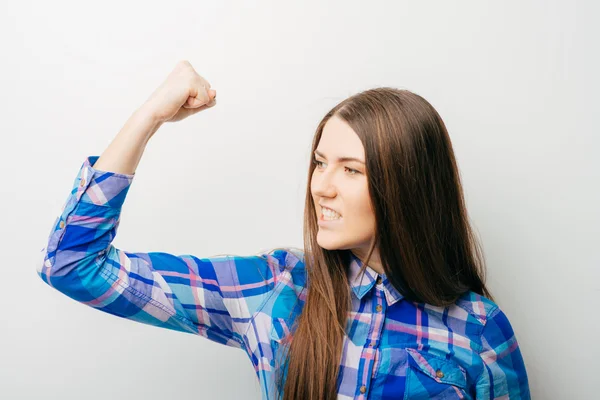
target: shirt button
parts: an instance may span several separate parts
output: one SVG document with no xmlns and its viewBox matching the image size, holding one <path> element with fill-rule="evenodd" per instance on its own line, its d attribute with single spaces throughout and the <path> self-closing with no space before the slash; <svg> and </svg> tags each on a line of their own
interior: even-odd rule
<svg viewBox="0 0 600 400">
<path fill-rule="evenodd" d="M 369 347 L 374 347 L 375 346 L 375 342 L 373 341 L 372 340 L 369 344 Z"/>
<path fill-rule="evenodd" d="M 360 389 L 360 391 L 363 395 L 366 391 L 366 386 L 361 386 Z"/>
<path fill-rule="evenodd" d="M 437 370 L 436 372 L 436 376 L 439 378 L 443 378 L 444 377 L 444 373 L 440 370 Z"/>
<path fill-rule="evenodd" d="M 59 226 L 61 229 L 64 228 L 65 224 L 65 222 L 61 220 Z"/>
<path fill-rule="evenodd" d="M 379 312 L 383 311 L 382 310 L 382 306 L 381 305 L 377 305 L 376 307 L 376 311 Z"/>
<path fill-rule="evenodd" d="M 382 280 L 383 279 L 379 276 L 376 280 L 376 284 L 378 285 L 381 284 Z"/>
<path fill-rule="evenodd" d="M 82 178 L 80 182 L 80 186 L 82 187 L 84 186 L 86 182 L 85 178 Z"/>
</svg>

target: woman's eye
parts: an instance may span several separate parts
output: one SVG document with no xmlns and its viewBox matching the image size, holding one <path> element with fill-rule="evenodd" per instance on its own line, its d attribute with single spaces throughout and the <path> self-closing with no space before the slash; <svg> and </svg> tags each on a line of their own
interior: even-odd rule
<svg viewBox="0 0 600 400">
<path fill-rule="evenodd" d="M 323 163 L 317 160 L 313 160 L 313 163 L 317 165 L 317 167 L 320 167 L 320 163 L 321 164 Z"/>
<path fill-rule="evenodd" d="M 346 170 L 350 172 L 350 175 L 355 175 L 360 173 L 358 170 L 352 169 L 348 167 L 345 167 L 345 171 Z M 313 163 L 317 165 L 317 167 L 321 168 L 321 164 L 324 164 L 324 162 L 319 161 L 315 159 L 314 158 Z"/>
</svg>

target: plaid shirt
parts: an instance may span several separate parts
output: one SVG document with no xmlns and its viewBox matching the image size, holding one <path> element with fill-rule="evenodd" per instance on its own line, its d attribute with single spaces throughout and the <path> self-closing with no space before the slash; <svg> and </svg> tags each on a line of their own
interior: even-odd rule
<svg viewBox="0 0 600 400">
<path fill-rule="evenodd" d="M 112 245 L 119 223 L 121 210 L 134 176 L 97 170 L 92 167 L 99 156 L 87 157 L 75 179 L 73 188 L 51 231 L 36 271 L 44 282 L 77 301 L 111 314 L 150 325 L 198 335 L 219 343 L 244 350 L 255 369 L 264 399 L 277 399 L 280 395 L 274 381 L 276 359 L 289 344 L 289 329 L 300 312 L 305 300 L 306 273 L 302 252 L 282 249 L 251 256 L 218 256 L 207 258 L 158 252 L 142 253 L 127 252 Z M 352 308 L 348 315 L 338 382 L 338 399 L 530 399 L 525 365 L 513 330 L 506 316 L 493 301 L 472 292 L 466 293 L 449 308 L 408 301 L 389 282 L 386 277 L 367 267 L 364 275 L 359 275 L 361 261 L 353 255 L 348 271 L 352 294 Z"/>
</svg>

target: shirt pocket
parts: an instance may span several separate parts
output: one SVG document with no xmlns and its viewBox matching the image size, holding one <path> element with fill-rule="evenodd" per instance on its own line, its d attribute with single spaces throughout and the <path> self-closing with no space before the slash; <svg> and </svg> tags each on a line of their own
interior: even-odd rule
<svg viewBox="0 0 600 400">
<path fill-rule="evenodd" d="M 406 374 L 405 394 L 404 400 L 455 400 L 459 399 L 472 400 L 472 397 L 468 393 L 466 372 L 460 365 L 451 360 L 442 358 L 427 352 L 410 348 L 406 348 L 407 354 L 408 366 Z"/>
</svg>

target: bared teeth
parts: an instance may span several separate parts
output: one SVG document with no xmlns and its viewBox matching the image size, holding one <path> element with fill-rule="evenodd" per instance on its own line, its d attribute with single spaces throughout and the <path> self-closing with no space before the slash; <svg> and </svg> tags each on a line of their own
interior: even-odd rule
<svg viewBox="0 0 600 400">
<path fill-rule="evenodd" d="M 338 213 L 330 209 L 322 207 L 322 213 L 324 217 L 324 219 L 330 220 L 334 220 L 342 218 L 340 217 L 342 216 Z"/>
</svg>

